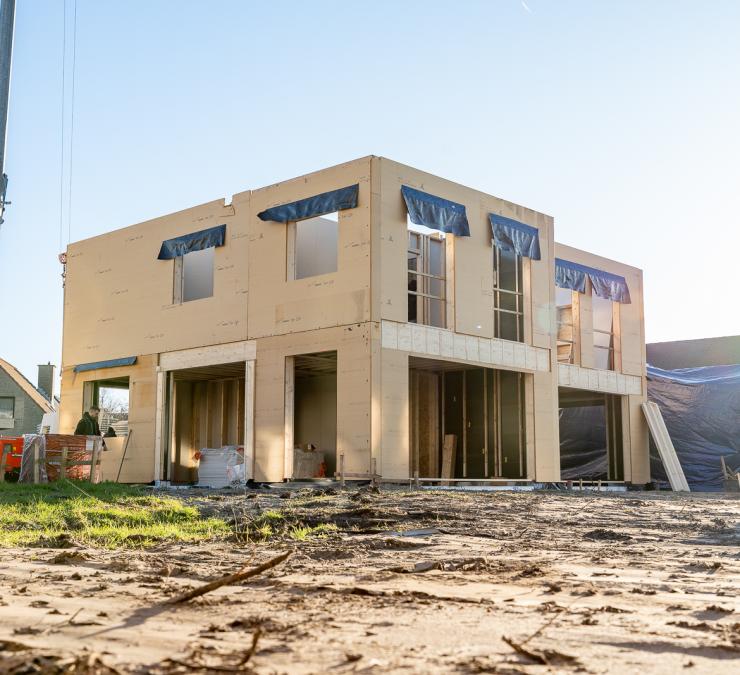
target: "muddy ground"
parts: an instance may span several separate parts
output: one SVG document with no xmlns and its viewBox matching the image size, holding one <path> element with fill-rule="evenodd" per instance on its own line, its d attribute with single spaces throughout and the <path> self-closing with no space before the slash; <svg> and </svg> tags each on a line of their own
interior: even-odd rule
<svg viewBox="0 0 740 675">
<path fill-rule="evenodd" d="M 178 492 L 179 496 L 235 523 L 240 533 L 236 541 L 161 546 L 144 551 L 105 551 L 77 548 L 0 550 L 0 672 L 150 673 L 223 672 L 288 673 L 606 673 L 740 673 L 740 500 L 729 496 L 628 493 L 373 491 L 365 489 L 345 492 L 310 490 L 228 493 Z M 293 555 L 276 568 L 240 585 L 223 587 L 183 605 L 165 604 L 169 598 L 248 564 L 258 564 L 288 549 Z"/>
</svg>

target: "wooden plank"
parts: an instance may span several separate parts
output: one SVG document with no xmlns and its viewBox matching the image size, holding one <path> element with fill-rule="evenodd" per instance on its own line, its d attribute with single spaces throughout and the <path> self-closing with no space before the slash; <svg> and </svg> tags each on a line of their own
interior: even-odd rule
<svg viewBox="0 0 740 675">
<path fill-rule="evenodd" d="M 243 441 L 244 447 L 245 475 L 246 479 L 254 479 L 255 441 L 255 430 L 254 426 L 255 410 L 255 361 L 246 361 L 245 394 L 245 406 L 244 421 L 245 433 Z"/>
<path fill-rule="evenodd" d="M 447 479 L 452 479 L 454 476 L 454 470 L 456 458 L 457 442 L 457 436 L 453 434 L 445 434 L 444 439 L 442 457 L 442 462 L 441 477 Z M 449 483 L 443 482 L 444 485 Z"/>
<path fill-rule="evenodd" d="M 673 491 L 690 491 L 688 484 L 671 439 L 664 422 L 660 409 L 657 404 L 651 401 L 642 402 L 642 408 L 652 436 L 658 449 L 660 456 L 669 479 L 670 484 Z"/>
</svg>

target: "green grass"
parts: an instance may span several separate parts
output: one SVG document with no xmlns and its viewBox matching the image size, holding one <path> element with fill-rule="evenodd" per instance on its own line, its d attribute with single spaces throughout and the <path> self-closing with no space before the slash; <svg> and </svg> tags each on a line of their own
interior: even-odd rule
<svg viewBox="0 0 740 675">
<path fill-rule="evenodd" d="M 39 485 L 0 483 L 0 546 L 57 546 L 64 543 L 79 544 L 108 548 L 142 548 L 166 541 L 195 541 L 226 537 L 232 534 L 232 529 L 221 519 L 202 517 L 197 509 L 186 505 L 176 498 L 156 496 L 144 488 L 110 483 L 92 484 L 66 481 Z"/>
</svg>

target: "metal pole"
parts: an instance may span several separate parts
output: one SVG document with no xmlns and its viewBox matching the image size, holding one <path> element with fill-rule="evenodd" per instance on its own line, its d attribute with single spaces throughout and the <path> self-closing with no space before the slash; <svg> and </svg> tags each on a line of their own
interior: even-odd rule
<svg viewBox="0 0 740 675">
<path fill-rule="evenodd" d="M 15 0 L 1 0 L 0 9 L 0 224 L 3 224 L 3 216 L 6 203 L 7 177 L 5 173 L 5 150 L 7 131 L 7 126 L 12 55 L 15 7 Z"/>
</svg>

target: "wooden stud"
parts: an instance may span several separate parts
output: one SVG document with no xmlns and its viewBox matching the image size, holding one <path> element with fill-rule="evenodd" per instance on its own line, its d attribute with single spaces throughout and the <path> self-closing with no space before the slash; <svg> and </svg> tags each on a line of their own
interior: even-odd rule
<svg viewBox="0 0 740 675">
<path fill-rule="evenodd" d="M 59 471 L 60 475 L 60 479 L 66 479 L 66 472 L 68 456 L 68 447 L 66 446 L 62 448 L 61 455 L 60 467 Z"/>
</svg>

